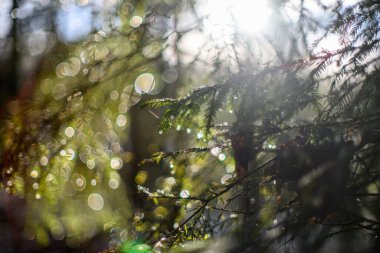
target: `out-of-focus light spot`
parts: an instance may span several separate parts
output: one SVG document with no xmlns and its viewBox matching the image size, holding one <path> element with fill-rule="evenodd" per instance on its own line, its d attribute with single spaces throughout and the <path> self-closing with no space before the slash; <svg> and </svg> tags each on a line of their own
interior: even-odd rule
<svg viewBox="0 0 380 253">
<path fill-rule="evenodd" d="M 74 189 L 77 191 L 83 191 L 85 189 L 86 185 L 86 180 L 83 175 L 75 174 L 73 176 L 73 181 L 75 182 Z"/>
<path fill-rule="evenodd" d="M 67 76 L 76 76 L 79 72 L 81 68 L 81 64 L 79 59 L 77 58 L 72 58 L 67 61 L 69 62 L 63 62 L 57 65 L 56 70 L 56 74 L 59 78 L 63 78 Z"/>
<path fill-rule="evenodd" d="M 40 163 L 42 166 L 46 166 L 48 163 L 48 158 L 46 156 L 42 156 L 40 159 Z"/>
<path fill-rule="evenodd" d="M 69 72 L 65 75 L 70 76 L 76 76 L 80 71 L 81 67 L 81 63 L 79 59 L 77 58 L 70 58 L 68 62 L 69 66 L 69 70 L 68 70 Z"/>
<path fill-rule="evenodd" d="M 124 152 L 123 156 L 123 160 L 127 163 L 132 162 L 134 159 L 134 154 L 130 152 Z"/>
<path fill-rule="evenodd" d="M 165 207 L 161 206 L 158 206 L 153 212 L 155 216 L 159 219 L 163 219 L 164 218 L 168 215 L 168 211 Z"/>
<path fill-rule="evenodd" d="M 81 178 L 77 178 L 75 182 L 77 186 L 81 186 L 80 187 L 84 185 L 84 180 Z"/>
<path fill-rule="evenodd" d="M 110 162 L 110 167 L 113 169 L 120 169 L 122 166 L 122 162 L 120 158 L 112 158 Z"/>
<path fill-rule="evenodd" d="M 230 174 L 225 174 L 221 179 L 221 183 L 224 184 L 226 184 L 230 182 L 232 178 L 232 175 Z"/>
<path fill-rule="evenodd" d="M 66 150 L 61 150 L 60 153 L 61 156 L 66 156 L 67 155 Z"/>
<path fill-rule="evenodd" d="M 65 97 L 66 97 L 66 91 L 67 93 L 66 87 L 64 83 L 59 83 L 55 85 L 52 89 L 52 95 L 54 99 L 59 100 Z"/>
<path fill-rule="evenodd" d="M 187 128 L 186 131 L 187 134 L 189 134 L 193 131 L 189 128 Z"/>
<path fill-rule="evenodd" d="M 31 170 L 30 176 L 33 178 L 37 178 L 39 175 L 38 171 L 34 170 L 32 172 Z"/>
<path fill-rule="evenodd" d="M 176 128 L 177 131 L 180 131 L 181 129 L 181 125 L 177 125 Z"/>
<path fill-rule="evenodd" d="M 221 148 L 219 147 L 214 147 L 210 149 L 210 154 L 216 157 L 220 155 L 219 154 L 221 153 Z"/>
<path fill-rule="evenodd" d="M 115 178 L 111 178 L 109 181 L 109 187 L 113 189 L 117 189 L 119 186 L 119 180 Z"/>
<path fill-rule="evenodd" d="M 114 101 L 118 99 L 119 95 L 118 91 L 114 90 L 112 91 L 111 91 L 110 95 L 110 99 Z"/>
<path fill-rule="evenodd" d="M 225 37 L 230 36 L 233 31 L 232 24 L 241 32 L 253 34 L 263 31 L 270 22 L 270 18 L 272 14 L 272 10 L 268 5 L 267 1 L 236 0 L 235 1 L 219 0 L 214 0 L 212 1 L 207 1 L 206 5 L 202 6 L 203 14 L 208 16 L 207 22 L 205 24 L 205 30 L 211 33 L 213 38 L 224 39 L 223 36 Z"/>
<path fill-rule="evenodd" d="M 203 133 L 202 132 L 198 132 L 197 135 L 198 140 L 199 139 L 203 138 Z"/>
<path fill-rule="evenodd" d="M 37 193 L 35 196 L 36 199 L 41 199 L 41 194 Z"/>
<path fill-rule="evenodd" d="M 51 229 L 51 233 L 53 238 L 56 240 L 63 240 L 65 236 L 65 234 L 64 229 L 60 226 L 53 226 Z"/>
<path fill-rule="evenodd" d="M 86 51 L 81 52 L 80 57 L 81 61 L 85 64 L 90 63 L 90 62 L 92 59 L 92 57 L 90 53 L 89 52 L 85 50 Z M 88 70 L 87 68 L 83 69 L 84 72 L 86 70 L 88 73 Z M 83 73 L 86 74 L 87 74 L 87 73 Z"/>
<path fill-rule="evenodd" d="M 40 87 L 40 89 L 42 93 L 47 94 L 49 94 L 50 93 L 52 89 L 53 83 L 51 79 L 45 79 L 41 82 Z"/>
<path fill-rule="evenodd" d="M 94 186 L 96 186 L 97 182 L 96 179 L 92 179 L 91 181 L 91 185 Z"/>
<path fill-rule="evenodd" d="M 192 203 L 187 203 L 185 207 L 187 212 L 189 210 L 193 207 Z"/>
<path fill-rule="evenodd" d="M 29 52 L 32 56 L 36 56 L 41 54 L 44 53 L 47 48 L 54 42 L 55 38 L 50 34 L 42 30 L 37 30 L 28 35 L 27 38 L 27 48 Z"/>
<path fill-rule="evenodd" d="M 172 170 L 174 168 L 174 164 L 172 163 L 170 163 L 169 166 Z"/>
<path fill-rule="evenodd" d="M 36 190 L 39 188 L 39 184 L 37 183 L 33 183 L 32 188 Z"/>
<path fill-rule="evenodd" d="M 89 168 L 91 170 L 95 168 L 95 161 L 90 159 L 91 160 L 87 160 L 86 164 L 87 168 Z"/>
<path fill-rule="evenodd" d="M 149 94 L 154 89 L 155 85 L 155 79 L 153 74 L 149 73 L 143 73 L 136 78 L 135 83 L 135 91 L 140 94 L 145 94 L 143 93 Z"/>
<path fill-rule="evenodd" d="M 274 218 L 273 223 L 275 226 L 278 222 L 278 220 L 276 219 L 275 220 Z"/>
<path fill-rule="evenodd" d="M 127 121 L 127 119 L 125 115 L 121 114 L 120 114 L 117 116 L 116 123 L 119 127 L 124 127 L 126 125 Z"/>
<path fill-rule="evenodd" d="M 64 131 L 65 135 L 70 138 L 74 136 L 75 132 L 74 128 L 70 127 L 67 127 Z"/>
<path fill-rule="evenodd" d="M 126 113 L 128 111 L 129 107 L 127 103 L 121 102 L 118 106 L 118 112 L 121 113 Z"/>
<path fill-rule="evenodd" d="M 235 170 L 235 165 L 233 164 L 228 164 L 226 167 L 226 172 L 229 173 L 233 173 Z"/>
<path fill-rule="evenodd" d="M 160 134 L 158 135 L 160 135 L 164 134 L 163 133 L 162 129 L 161 131 L 160 129 L 158 133 Z"/>
<path fill-rule="evenodd" d="M 220 161 L 224 161 L 226 159 L 226 155 L 224 153 L 220 153 L 218 157 L 218 158 Z"/>
<path fill-rule="evenodd" d="M 92 28 L 92 18 L 91 8 L 85 8 L 80 6 L 69 4 L 65 1 L 65 5 L 62 0 L 62 8 L 58 11 L 57 16 L 57 28 L 58 36 L 61 40 L 66 41 L 72 42 L 80 40 L 90 33 Z"/>
<path fill-rule="evenodd" d="M 111 148 L 114 153 L 119 153 L 123 150 L 122 149 L 121 145 L 117 142 L 113 142 L 112 144 L 111 142 Z"/>
<path fill-rule="evenodd" d="M 140 16 L 133 16 L 130 20 L 130 26 L 134 28 L 135 28 L 139 27 L 142 23 L 143 22 L 143 18 Z"/>
<path fill-rule="evenodd" d="M 235 213 L 231 214 L 230 213 L 230 218 L 237 218 L 239 216 Z"/>
<path fill-rule="evenodd" d="M 16 8 L 12 10 L 11 13 L 11 17 L 14 19 L 18 18 L 18 17 L 20 13 L 20 9 L 18 8 Z"/>
<path fill-rule="evenodd" d="M 62 78 L 64 78 L 67 74 L 69 71 L 69 64 L 65 62 L 61 62 L 63 63 L 59 63 L 56 68 L 56 73 L 57 77 Z"/>
<path fill-rule="evenodd" d="M 146 171 L 142 170 L 138 172 L 135 178 L 135 183 L 138 185 L 143 185 L 146 181 L 148 178 L 148 173 Z"/>
<path fill-rule="evenodd" d="M 92 155 L 93 151 L 92 147 L 90 147 L 89 145 L 85 145 L 81 147 L 79 151 L 79 157 L 82 162 L 85 163 L 86 163 L 88 159 L 89 160 Z"/>
<path fill-rule="evenodd" d="M 167 183 L 171 185 L 175 185 L 176 183 L 176 181 L 174 177 L 168 177 L 166 180 Z"/>
<path fill-rule="evenodd" d="M 70 166 L 65 165 L 65 166 L 62 167 L 60 173 L 60 177 L 61 177 L 65 180 L 69 180 L 71 174 L 71 170 Z"/>
<path fill-rule="evenodd" d="M 7 169 L 6 173 L 9 174 L 11 174 L 13 170 L 13 167 L 9 167 L 11 168 Z"/>
<path fill-rule="evenodd" d="M 186 198 L 190 197 L 190 194 L 188 190 L 182 190 L 180 193 L 180 197 L 182 198 Z"/>
<path fill-rule="evenodd" d="M 177 80 L 178 76 L 178 74 L 177 70 L 173 68 L 169 68 L 164 71 L 162 75 L 162 79 L 167 83 L 173 83 Z"/>
<path fill-rule="evenodd" d="M 74 160 L 75 158 L 75 151 L 71 149 L 67 149 L 66 152 L 67 153 L 66 156 L 68 160 Z"/>
<path fill-rule="evenodd" d="M 103 197 L 99 194 L 97 193 L 93 193 L 88 196 L 88 204 L 91 209 L 98 211 L 103 209 L 104 205 L 104 201 Z"/>
</svg>

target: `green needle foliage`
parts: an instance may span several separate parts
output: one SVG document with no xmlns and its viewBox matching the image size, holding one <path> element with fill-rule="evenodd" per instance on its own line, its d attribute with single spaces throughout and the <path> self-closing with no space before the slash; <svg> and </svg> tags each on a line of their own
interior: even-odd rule
<svg viewBox="0 0 380 253">
<path fill-rule="evenodd" d="M 181 99 L 162 99 L 147 101 L 144 106 L 153 108 L 164 107 L 160 128 L 166 131 L 173 126 L 198 124 L 204 131 L 204 142 L 211 144 L 210 152 L 220 147 L 232 156 L 224 166 L 235 163 L 235 172 L 222 177 L 221 184 L 215 183 L 214 179 L 210 179 L 209 186 L 199 193 L 199 198 L 193 195 L 195 208 L 188 212 L 187 219 L 165 237 L 169 246 L 189 240 L 201 240 L 210 236 L 233 236 L 236 244 L 232 252 L 272 252 L 279 250 L 305 252 L 322 250 L 329 245 L 326 239 L 334 237 L 333 244 L 343 252 L 351 251 L 350 244 L 340 243 L 348 238 L 367 238 L 369 245 L 359 244 L 363 249 L 375 252 L 378 245 L 379 227 L 378 219 L 379 195 L 379 138 L 378 75 L 379 18 L 380 6 L 376 1 L 362 1 L 349 6 L 339 1 L 329 6 L 315 0 L 326 15 L 333 15 L 328 26 L 317 22 L 307 11 L 305 3 L 301 1 L 298 7 L 299 15 L 298 29 L 303 31 L 305 47 L 309 55 L 296 60 L 289 59 L 283 60 L 283 53 L 276 50 L 279 61 L 274 61 L 269 65 L 259 61 L 250 66 L 236 57 L 232 60 L 238 67 L 237 71 L 225 71 L 228 66 L 214 65 L 215 78 L 223 81 L 195 89 Z M 340 37 L 336 50 L 318 49 L 324 38 L 332 35 Z M 219 109 L 227 110 L 233 108 L 235 117 L 222 125 L 217 125 Z M 307 26 L 313 23 L 322 35 L 313 43 L 307 42 L 312 34 Z M 202 169 L 207 173 L 218 168 L 206 166 Z M 197 163 L 193 156 L 185 156 L 189 163 Z M 202 115 L 203 120 L 194 123 L 195 115 Z M 170 154 L 175 160 L 180 152 Z"/>
<path fill-rule="evenodd" d="M 208 16 L 201 13 L 202 1 L 143 1 L 121 2 L 116 16 L 121 24 L 108 32 L 100 31 L 72 49 L 64 62 L 57 62 L 56 73 L 43 73 L 36 95 L 28 102 L 13 105 L 10 116 L 2 128 L 2 185 L 8 192 L 23 197 L 30 208 L 28 228 L 41 243 L 47 244 L 49 239 L 67 239 L 68 244 L 78 247 L 103 229 L 107 232 L 117 231 L 111 239 L 109 250 L 123 252 L 201 252 L 214 249 L 229 252 L 375 252 L 379 248 L 380 178 L 380 107 L 379 36 L 380 4 L 373 0 L 364 0 L 348 4 L 343 1 L 271 0 L 269 5 L 273 10 L 273 32 L 250 37 L 239 31 L 238 24 L 234 23 L 223 40 L 213 37 L 207 29 Z M 200 35 L 203 39 L 198 48 L 186 48 L 186 43 L 195 43 Z M 82 225 L 94 216 L 96 221 L 89 227 Z M 139 146 L 151 155 L 139 154 Z M 332 37 L 337 43 L 325 46 Z M 89 209 L 83 214 L 79 206 Z M 150 124 L 152 116 L 157 124 Z"/>
</svg>

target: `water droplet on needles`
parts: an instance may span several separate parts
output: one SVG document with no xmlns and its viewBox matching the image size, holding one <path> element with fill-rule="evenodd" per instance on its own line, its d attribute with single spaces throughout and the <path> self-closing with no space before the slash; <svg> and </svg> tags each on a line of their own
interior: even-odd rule
<svg viewBox="0 0 380 253">
<path fill-rule="evenodd" d="M 180 197 L 183 198 L 187 198 L 191 195 L 190 194 L 188 190 L 182 190 L 180 193 Z"/>
<path fill-rule="evenodd" d="M 218 156 L 218 158 L 220 161 L 224 161 L 226 159 L 226 155 L 222 153 L 221 152 Z"/>
</svg>

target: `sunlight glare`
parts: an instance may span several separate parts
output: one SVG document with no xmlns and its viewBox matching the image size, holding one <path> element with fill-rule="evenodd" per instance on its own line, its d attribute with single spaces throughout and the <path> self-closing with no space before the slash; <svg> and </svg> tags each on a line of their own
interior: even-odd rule
<svg viewBox="0 0 380 253">
<path fill-rule="evenodd" d="M 241 0 L 209 0 L 204 8 L 205 11 L 205 15 L 208 15 L 208 22 L 206 29 L 210 30 L 210 33 L 222 33 L 226 36 L 236 28 L 239 33 L 252 34 L 263 32 L 265 28 L 268 28 L 272 11 L 267 1 Z"/>
</svg>

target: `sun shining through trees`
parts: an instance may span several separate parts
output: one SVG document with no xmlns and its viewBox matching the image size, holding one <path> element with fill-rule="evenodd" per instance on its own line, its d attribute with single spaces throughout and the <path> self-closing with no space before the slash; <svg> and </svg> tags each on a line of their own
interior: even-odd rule
<svg viewBox="0 0 380 253">
<path fill-rule="evenodd" d="M 207 17 L 205 24 L 206 28 L 209 32 L 213 33 L 216 39 L 224 33 L 228 35 L 232 35 L 231 33 L 238 31 L 244 33 L 253 34 L 265 31 L 266 29 L 270 28 L 271 22 L 270 22 L 273 11 L 270 5 L 270 1 L 261 1 L 239 0 L 234 1 L 224 0 L 212 0 L 208 1 L 204 1 L 204 3 L 200 2 L 199 10 Z"/>
<path fill-rule="evenodd" d="M 1 106 L 0 111 L 0 180 L 0 248 L 13 252 L 111 252 L 131 253 L 242 252 L 379 252 L 380 126 L 379 80 L 380 6 L 376 1 L 294 0 L 205 0 L 196 1 L 156 0 L 115 0 L 109 1 L 89 0 L 31 1 L 6 1 L 0 12 L 0 45 L 5 59 L 0 59 Z"/>
</svg>

